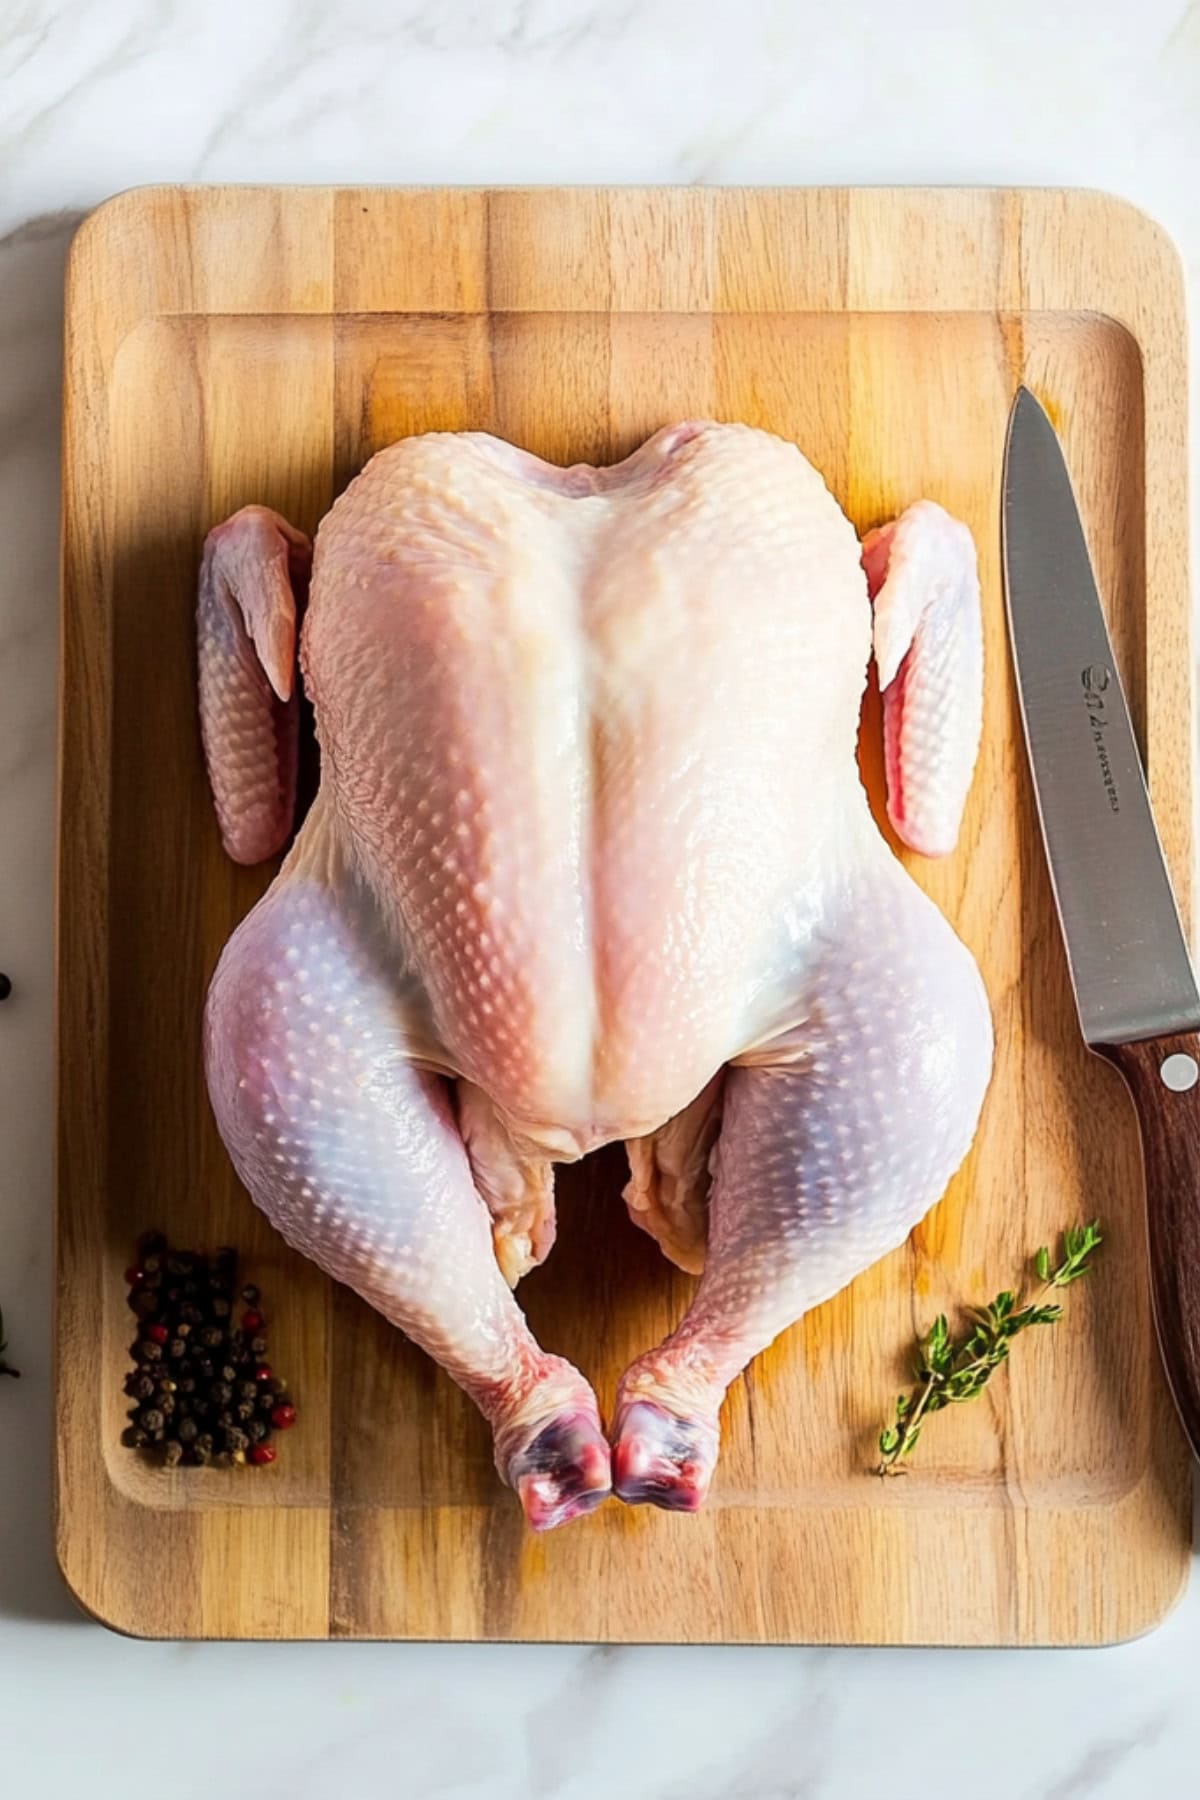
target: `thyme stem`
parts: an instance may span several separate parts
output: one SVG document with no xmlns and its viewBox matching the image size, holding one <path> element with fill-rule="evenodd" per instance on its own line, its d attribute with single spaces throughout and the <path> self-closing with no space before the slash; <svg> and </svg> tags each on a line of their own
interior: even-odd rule
<svg viewBox="0 0 1200 1800">
<path fill-rule="evenodd" d="M 1062 1316 L 1062 1302 L 1047 1298 L 1090 1272 L 1093 1254 L 1103 1241 L 1098 1220 L 1089 1224 L 1068 1228 L 1062 1233 L 1060 1260 L 1052 1267 L 1050 1248 L 1042 1245 L 1032 1260 L 1039 1282 L 1029 1295 L 1002 1290 L 987 1308 L 967 1308 L 974 1322 L 960 1338 L 951 1338 L 946 1315 L 939 1315 L 926 1335 L 917 1342 L 916 1393 L 898 1396 L 892 1421 L 881 1429 L 878 1441 L 880 1458 L 875 1471 L 881 1477 L 903 1473 L 929 1415 L 946 1406 L 977 1398 L 996 1370 L 1007 1361 L 1012 1340 L 1031 1326 L 1056 1324 Z"/>
</svg>

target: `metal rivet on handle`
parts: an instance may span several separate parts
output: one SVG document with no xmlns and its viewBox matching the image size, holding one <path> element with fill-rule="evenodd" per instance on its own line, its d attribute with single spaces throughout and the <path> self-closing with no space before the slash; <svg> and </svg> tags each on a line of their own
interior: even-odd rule
<svg viewBox="0 0 1200 1800">
<path fill-rule="evenodd" d="M 1175 1053 L 1168 1056 L 1161 1065 L 1160 1070 L 1161 1079 L 1168 1088 L 1176 1092 L 1183 1092 L 1191 1089 L 1200 1079 L 1200 1067 L 1192 1055 L 1185 1053 Z"/>
</svg>

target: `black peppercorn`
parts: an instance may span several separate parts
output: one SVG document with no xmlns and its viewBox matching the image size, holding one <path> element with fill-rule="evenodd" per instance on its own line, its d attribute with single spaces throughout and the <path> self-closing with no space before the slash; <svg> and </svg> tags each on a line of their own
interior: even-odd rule
<svg viewBox="0 0 1200 1800">
<path fill-rule="evenodd" d="M 133 1403 L 121 1441 L 136 1449 L 162 1445 L 162 1466 L 218 1464 L 221 1468 L 275 1459 L 267 1441 L 273 1429 L 272 1411 L 286 1383 L 270 1374 L 259 1287 L 250 1283 L 239 1289 L 248 1311 L 235 1323 L 233 1315 L 236 1280 L 236 1251 L 225 1246 L 212 1255 L 171 1249 L 162 1233 L 146 1233 L 139 1242 L 136 1262 L 128 1272 L 128 1302 L 138 1322 L 139 1336 L 129 1350 L 135 1365 L 124 1378 L 125 1393 Z"/>
</svg>

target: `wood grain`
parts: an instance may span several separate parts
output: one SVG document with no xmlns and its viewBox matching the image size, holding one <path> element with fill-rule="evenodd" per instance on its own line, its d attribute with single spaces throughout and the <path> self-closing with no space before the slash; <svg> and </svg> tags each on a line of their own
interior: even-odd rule
<svg viewBox="0 0 1200 1800">
<path fill-rule="evenodd" d="M 1146 218 L 1104 196 L 1030 191 L 158 189 L 120 195 L 84 223 L 70 259 L 66 353 L 59 947 L 58 1552 L 79 1601 L 117 1629 L 157 1636 L 336 1636 L 713 1641 L 1093 1643 L 1134 1635 L 1162 1616 L 1185 1580 L 1189 1524 L 1187 1459 L 1153 1349 L 1137 1132 L 1115 1076 L 1081 1046 L 1029 788 L 1007 661 L 998 561 L 999 468 L 1008 403 L 1022 380 L 1050 407 L 1074 471 L 1178 893 L 1189 907 L 1189 704 L 1181 281 L 1172 250 Z M 974 1150 L 945 1198 L 906 1245 L 796 1327 L 737 1383 L 726 1408 L 723 1464 L 707 1513 L 692 1519 L 614 1506 L 543 1541 L 526 1535 L 472 1408 L 429 1361 L 276 1240 L 236 1183 L 206 1107 L 196 1037 L 202 997 L 220 946 L 271 877 L 225 861 L 204 786 L 195 716 L 191 606 L 206 527 L 245 501 L 267 502 L 309 531 L 370 453 L 405 432 L 483 427 L 559 460 L 617 458 L 656 427 L 693 413 L 754 422 L 797 440 L 862 530 L 924 493 L 966 518 L 981 550 L 988 670 L 983 749 L 960 850 L 943 864 L 909 863 L 980 959 L 997 1019 L 997 1070 Z M 183 1242 L 237 1241 L 271 1302 L 274 1354 L 304 1406 L 278 1465 L 250 1476 L 146 1469 L 117 1446 L 127 1328 L 121 1274 L 134 1234 L 157 1223 Z M 1109 1241 L 1096 1277 L 1073 1290 L 1069 1322 L 1021 1352 L 979 1405 L 938 1416 L 906 1481 L 880 1484 L 867 1476 L 877 1424 L 902 1380 L 914 1325 L 1014 1278 L 1029 1250 L 1069 1221 L 1101 1213 Z M 562 1175 L 561 1244 L 520 1295 L 546 1345 L 578 1359 L 607 1401 L 625 1362 L 678 1318 L 689 1290 L 620 1208 L 621 1154 L 613 1149 Z M 879 801 L 878 707 L 871 695 L 864 714 L 863 775 Z"/>
<path fill-rule="evenodd" d="M 1136 1111 L 1142 1147 L 1154 1316 L 1168 1381 L 1184 1429 L 1196 1455 L 1200 1457 L 1200 1085 L 1195 1085 L 1200 1067 L 1200 1033 L 1186 1033 L 1098 1049 L 1098 1054 L 1118 1068 L 1129 1090 Z M 1181 1066 L 1180 1086 L 1168 1086 L 1172 1058 Z"/>
</svg>

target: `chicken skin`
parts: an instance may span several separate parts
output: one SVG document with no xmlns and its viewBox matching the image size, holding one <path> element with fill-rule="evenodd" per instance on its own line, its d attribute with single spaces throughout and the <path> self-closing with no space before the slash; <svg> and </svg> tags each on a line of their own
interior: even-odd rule
<svg viewBox="0 0 1200 1800">
<path fill-rule="evenodd" d="M 940 1195 L 971 1144 L 990 1071 L 993 1039 L 985 991 L 971 955 L 893 855 L 872 819 L 855 760 L 859 710 L 872 648 L 883 690 L 890 818 L 905 844 L 932 856 L 953 848 L 977 752 L 983 695 L 979 592 L 970 534 L 933 503 L 920 502 L 861 544 L 819 475 L 792 444 L 745 426 L 693 422 L 661 431 L 617 466 L 557 468 L 486 434 L 426 434 L 375 455 L 308 541 L 275 513 L 249 506 L 208 535 L 198 610 L 202 733 L 222 838 L 237 861 L 271 858 L 290 837 L 295 793 L 297 589 L 312 574 L 298 656 L 321 742 L 321 789 L 269 892 L 231 937 L 212 981 L 205 1021 L 206 1070 L 216 1119 L 241 1181 L 287 1240 L 366 1299 L 446 1368 L 492 1424 L 497 1467 L 539 1529 L 590 1510 L 607 1496 L 689 1510 L 704 1499 L 718 1454 L 718 1411 L 731 1380 L 778 1334 L 900 1242 Z M 585 1374 L 537 1344 L 511 1290 L 554 1244 L 553 1167 L 615 1139 L 628 1145 L 630 1214 L 699 1283 L 685 1319 L 623 1376 L 608 1432 Z"/>
</svg>

